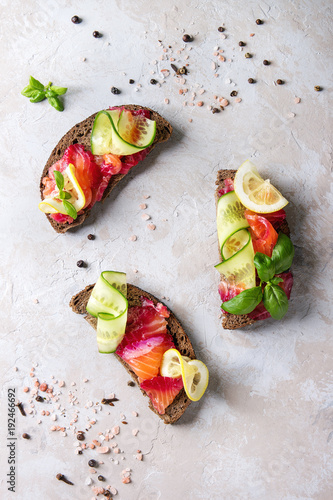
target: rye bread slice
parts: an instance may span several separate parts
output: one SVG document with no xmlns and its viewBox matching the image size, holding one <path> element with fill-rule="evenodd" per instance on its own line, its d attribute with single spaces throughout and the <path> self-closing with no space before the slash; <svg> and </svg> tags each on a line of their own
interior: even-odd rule
<svg viewBox="0 0 333 500">
<path fill-rule="evenodd" d="M 91 132 L 94 120 L 97 113 L 94 114 L 72 127 L 60 140 L 53 150 L 43 170 L 40 182 L 40 187 L 41 199 L 43 199 L 42 193 L 44 188 L 43 179 L 47 174 L 50 167 L 56 162 L 61 159 L 66 149 L 73 144 L 83 144 L 86 150 L 90 150 L 90 140 Z M 149 154 L 157 144 L 167 141 L 170 137 L 172 133 L 172 126 L 160 115 L 154 110 L 137 105 L 123 105 L 130 110 L 146 109 L 150 111 L 152 120 L 156 121 L 156 135 L 153 143 L 150 147 Z M 82 224 L 90 214 L 91 208 L 78 217 L 72 224 L 61 224 L 55 221 L 49 214 L 45 214 L 55 231 L 59 233 L 64 233 L 68 230 Z M 101 201 L 103 202 L 118 183 L 126 174 L 117 174 L 112 176 L 106 189 L 105 190 Z"/>
<path fill-rule="evenodd" d="M 224 329 L 234 330 L 246 326 L 251 325 L 260 320 L 251 319 L 248 315 L 223 314 L 222 325 Z M 234 179 L 237 170 L 219 170 L 217 173 L 217 178 L 216 183 L 217 187 L 215 193 L 215 197 L 216 207 L 219 197 L 218 191 L 224 187 L 224 181 L 228 178 Z M 278 231 L 283 233 L 290 237 L 290 232 L 288 224 L 286 220 L 284 220 L 281 225 Z M 219 248 L 219 254 L 220 260 L 222 263 L 221 253 Z"/>
<path fill-rule="evenodd" d="M 192 359 L 196 358 L 193 347 L 188 337 L 180 323 L 173 313 L 170 310 L 170 315 L 167 321 L 167 331 L 172 335 L 175 346 L 183 356 L 187 356 Z M 165 424 L 173 424 L 182 416 L 188 406 L 190 405 L 191 401 L 187 396 L 184 389 L 182 389 L 171 404 L 167 407 L 163 415 L 159 414 L 152 404 L 149 397 L 149 408 L 163 420 Z M 96 330 L 97 326 L 97 319 L 86 312 L 86 307 L 94 285 L 88 286 L 83 290 L 72 297 L 69 305 L 75 313 L 85 315 L 84 319 Z M 161 301 L 152 295 L 133 285 L 127 284 L 127 296 L 129 307 L 137 306 L 141 305 L 140 297 L 143 296 L 153 301 L 155 305 Z M 137 376 L 128 364 L 116 354 L 115 356 L 126 369 L 138 386 L 143 394 L 148 395 L 141 389 Z"/>
</svg>

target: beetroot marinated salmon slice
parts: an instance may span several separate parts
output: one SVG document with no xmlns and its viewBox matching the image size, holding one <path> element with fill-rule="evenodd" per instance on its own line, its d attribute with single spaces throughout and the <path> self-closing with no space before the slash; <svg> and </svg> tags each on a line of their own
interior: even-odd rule
<svg viewBox="0 0 333 500">
<path fill-rule="evenodd" d="M 160 414 L 164 414 L 166 409 L 174 400 L 177 395 L 183 387 L 183 382 L 182 377 L 175 378 L 167 377 L 157 376 L 149 380 L 146 380 L 140 384 L 141 389 L 145 391 L 151 400 L 154 407 L 158 412 Z"/>
<path fill-rule="evenodd" d="M 130 344 L 120 351 L 117 349 L 116 353 L 131 367 L 138 377 L 140 382 L 154 377 L 158 375 L 163 355 L 168 349 L 175 347 L 172 338 L 168 333 L 167 335 L 153 337 Z"/>
<path fill-rule="evenodd" d="M 136 306 L 129 308 L 125 336 L 117 350 L 117 354 L 121 355 L 122 351 L 126 346 L 135 342 L 149 338 L 154 336 L 158 336 L 167 334 L 167 325 L 166 318 L 169 317 L 169 313 L 166 307 L 159 303 L 155 306 L 151 300 L 141 297 L 142 306 Z"/>
</svg>

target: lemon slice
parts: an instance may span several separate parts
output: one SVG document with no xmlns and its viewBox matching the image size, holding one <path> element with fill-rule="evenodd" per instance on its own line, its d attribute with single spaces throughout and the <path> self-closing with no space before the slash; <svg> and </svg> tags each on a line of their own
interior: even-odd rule
<svg viewBox="0 0 333 500">
<path fill-rule="evenodd" d="M 78 213 L 85 205 L 85 196 L 81 187 L 79 184 L 75 175 L 75 168 L 73 164 L 69 164 L 62 174 L 64 177 L 64 191 L 71 193 L 71 198 L 67 200 L 73 205 Z M 39 209 L 44 213 L 61 213 L 67 215 L 64 205 L 59 199 L 55 198 L 47 198 L 39 203 Z"/>
<path fill-rule="evenodd" d="M 255 165 L 247 159 L 237 170 L 234 181 L 234 189 L 237 196 L 243 205 L 247 208 L 257 213 L 271 213 L 279 210 L 286 206 L 288 202 L 276 188 L 271 184 L 269 179 L 265 180 L 259 174 Z"/>
<path fill-rule="evenodd" d="M 198 360 L 192 360 L 186 356 L 182 356 L 178 350 L 174 349 L 170 349 L 164 353 L 161 366 L 160 372 L 162 376 L 176 378 L 182 375 L 184 386 L 184 388 L 187 395 L 192 401 L 198 401 L 203 395 L 207 387 L 209 378 L 209 373 L 205 364 Z"/>
</svg>

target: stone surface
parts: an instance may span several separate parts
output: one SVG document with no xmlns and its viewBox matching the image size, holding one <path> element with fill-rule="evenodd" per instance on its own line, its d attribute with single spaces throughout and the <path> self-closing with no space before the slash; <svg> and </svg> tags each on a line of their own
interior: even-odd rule
<svg viewBox="0 0 333 500">
<path fill-rule="evenodd" d="M 98 456 L 92 449 L 78 456 L 73 426 L 86 433 L 88 443 L 116 425 L 121 427 L 115 448 L 125 453 L 101 455 L 105 463 L 97 469 L 108 481 L 102 484 L 92 474 L 93 486 L 113 485 L 123 500 L 208 499 L 305 499 L 328 500 L 332 497 L 332 374 L 331 245 L 332 197 L 329 186 L 331 164 L 330 121 L 331 62 L 330 1 L 292 3 L 285 0 L 260 2 L 192 1 L 166 2 L 83 1 L 11 2 L 2 0 L 1 100 L 2 110 L 1 159 L 1 353 L 1 498 L 16 498 L 7 488 L 5 473 L 9 472 L 6 423 L 8 388 L 16 388 L 16 395 L 32 413 L 24 417 L 16 411 L 16 496 L 25 499 L 89 499 L 95 495 L 85 483 L 90 474 L 87 461 Z M 114 357 L 98 354 L 93 330 L 67 307 L 72 295 L 94 281 L 105 268 L 127 272 L 129 281 L 160 297 L 170 297 L 167 303 L 189 332 L 198 356 L 209 366 L 211 378 L 205 398 L 190 407 L 177 426 L 164 426 L 150 410 L 137 388 L 127 386 L 128 376 Z M 219 316 L 218 277 L 213 265 L 218 261 L 214 197 L 215 174 L 219 168 L 236 168 L 249 157 L 290 201 L 287 211 L 296 252 L 293 269 L 295 282 L 288 314 L 281 322 L 268 321 L 240 331 L 222 331 Z M 38 209 L 40 173 L 54 145 L 71 126 L 97 110 L 122 102 L 136 103 L 154 108 L 173 124 L 175 132 L 168 144 L 155 150 L 143 165 L 133 170 L 83 227 L 63 235 L 56 234 Z M 56 111 L 45 102 L 33 104 L 19 94 L 31 75 L 42 81 L 68 87 L 63 114 Z M 34 387 L 29 372 L 34 362 L 37 379 L 56 386 L 62 407 L 34 401 L 31 409 L 24 386 Z M 229 99 L 230 105 L 215 115 L 206 106 L 216 107 L 215 95 Z M 170 66 L 172 56 L 177 67 L 190 65 L 181 85 Z M 138 207 L 144 202 L 156 230 L 149 231 Z M 111 408 L 94 404 L 114 392 L 120 401 Z M 130 484 L 121 483 L 121 470 L 132 467 Z M 72 487 L 54 479 L 59 471 L 75 483 Z M 182 43 L 184 32 L 194 36 L 193 43 Z M 89 266 L 80 270 L 75 263 L 82 258 Z M 54 424 L 66 427 L 63 432 L 49 431 Z M 83 19 L 77 26 L 69 20 L 76 14 Z M 70 425 L 75 408 L 79 410 L 77 423 Z M 122 90 L 119 96 L 110 93 L 112 85 Z M 69 404 L 69 390 L 77 399 L 77 404 Z M 128 419 L 129 425 L 121 425 L 121 411 Z M 96 29 L 104 35 L 97 40 L 91 34 Z M 143 462 L 136 460 L 137 449 L 143 452 Z M 222 48 L 224 61 L 213 54 Z M 30 440 L 20 439 L 23 431 L 32 436 Z M 229 95 L 237 89 L 239 102 Z M 275 86 L 275 80 L 284 79 L 285 85 Z M 248 85 L 248 77 L 256 79 L 256 85 Z M 313 91 L 316 84 L 324 87 L 322 92 Z M 87 239 L 88 233 L 96 234 L 94 242 Z M 259 26 L 254 22 L 259 16 L 265 23 Z M 216 31 L 220 25 L 226 26 L 223 34 Z M 247 42 L 242 52 L 237 42 Z M 254 55 L 250 60 L 244 57 L 245 51 Z M 154 77 L 161 86 L 148 83 Z M 39 414 L 42 410 L 52 412 L 50 416 Z M 138 241 L 128 241 L 134 233 Z M 132 428 L 140 429 L 134 438 Z"/>
</svg>

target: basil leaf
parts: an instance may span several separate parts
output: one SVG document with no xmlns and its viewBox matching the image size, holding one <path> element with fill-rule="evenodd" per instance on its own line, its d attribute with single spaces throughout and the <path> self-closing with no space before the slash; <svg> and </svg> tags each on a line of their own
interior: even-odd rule
<svg viewBox="0 0 333 500">
<path fill-rule="evenodd" d="M 72 196 L 69 192 L 63 191 L 62 190 L 63 199 L 70 199 Z"/>
<path fill-rule="evenodd" d="M 48 97 L 48 101 L 55 109 L 59 111 L 63 111 L 64 109 L 63 103 L 57 98 L 59 97 Z"/>
<path fill-rule="evenodd" d="M 67 88 L 54 86 L 51 86 L 50 88 L 54 93 L 55 91 L 56 95 L 62 95 L 66 93 L 67 92 Z"/>
<path fill-rule="evenodd" d="M 275 274 L 278 274 L 287 270 L 291 267 L 295 251 L 294 247 L 289 237 L 282 233 L 279 233 L 278 239 L 272 253 L 272 260 L 275 265 Z"/>
<path fill-rule="evenodd" d="M 273 284 L 267 284 L 264 290 L 263 298 L 263 302 L 264 306 L 274 319 L 278 320 L 282 319 L 288 310 L 288 300 L 286 295 L 283 289 L 277 285 Z"/>
<path fill-rule="evenodd" d="M 65 200 L 63 200 L 63 204 L 66 211 L 68 215 L 74 219 L 78 218 L 77 217 L 77 212 L 74 206 L 69 202 Z"/>
<path fill-rule="evenodd" d="M 35 90 L 31 96 L 30 101 L 31 103 L 35 103 L 40 102 L 44 100 L 45 100 L 45 93 L 37 90 Z"/>
<path fill-rule="evenodd" d="M 57 97 L 57 93 L 55 91 L 48 89 L 45 94 L 47 98 Z"/>
<path fill-rule="evenodd" d="M 243 291 L 239 294 L 233 298 L 228 301 L 224 302 L 221 307 L 226 311 L 232 314 L 247 314 L 253 311 L 257 305 L 261 302 L 263 296 L 261 286 L 257 286 Z"/>
<path fill-rule="evenodd" d="M 62 173 L 56 170 L 54 170 L 54 177 L 56 182 L 57 188 L 60 190 L 58 191 L 62 191 L 64 187 L 64 178 Z"/>
<path fill-rule="evenodd" d="M 254 260 L 254 264 L 257 270 L 260 280 L 267 282 L 273 278 L 276 273 L 275 272 L 275 265 L 271 258 L 263 253 L 257 252 L 255 255 Z"/>
<path fill-rule="evenodd" d="M 36 93 L 36 89 L 31 88 L 29 84 L 28 86 L 25 87 L 21 92 L 22 95 L 30 98 L 33 94 L 35 91 Z"/>
<path fill-rule="evenodd" d="M 285 281 L 281 278 L 276 276 L 274 277 L 270 280 L 271 285 L 272 284 L 276 284 L 274 285 L 280 284 L 278 283 Z"/>
<path fill-rule="evenodd" d="M 30 87 L 37 90 L 44 91 L 44 85 L 42 83 L 35 79 L 31 76 L 30 75 L 29 82 Z"/>
</svg>

